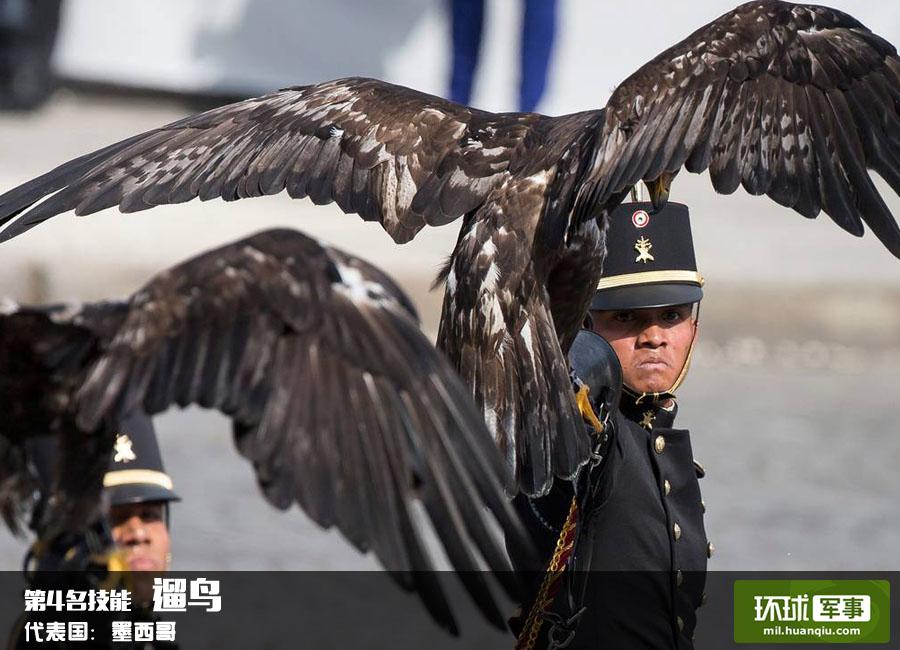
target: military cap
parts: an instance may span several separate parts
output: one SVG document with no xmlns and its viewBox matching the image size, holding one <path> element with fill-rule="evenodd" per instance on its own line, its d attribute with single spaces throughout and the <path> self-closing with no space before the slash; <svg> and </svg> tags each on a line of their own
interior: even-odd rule
<svg viewBox="0 0 900 650">
<path fill-rule="evenodd" d="M 121 421 L 116 437 L 109 468 L 104 477 L 104 485 L 112 505 L 153 501 L 176 501 L 181 500 L 174 491 L 171 477 L 165 472 L 159 447 L 151 418 L 142 412 L 134 412 Z"/>
<path fill-rule="evenodd" d="M 606 241 L 607 252 L 603 272 L 590 306 L 592 310 L 636 309 L 661 307 L 699 302 L 703 295 L 703 280 L 697 268 L 687 205 L 669 202 L 662 210 L 654 212 L 651 203 L 635 202 L 620 204 L 610 215 Z"/>
</svg>

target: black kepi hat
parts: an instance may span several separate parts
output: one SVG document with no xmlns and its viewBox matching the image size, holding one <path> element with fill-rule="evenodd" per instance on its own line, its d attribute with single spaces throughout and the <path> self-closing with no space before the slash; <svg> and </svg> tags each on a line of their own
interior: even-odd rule
<svg viewBox="0 0 900 650">
<path fill-rule="evenodd" d="M 687 205 L 670 202 L 662 209 L 654 213 L 650 202 L 633 202 L 620 204 L 610 215 L 606 241 L 607 252 L 603 272 L 590 306 L 590 310 L 612 310 L 653 308 L 700 302 L 703 295 L 702 287 L 704 282 L 697 268 Z"/>
<path fill-rule="evenodd" d="M 180 497 L 174 492 L 172 479 L 164 470 L 162 459 L 151 418 L 143 412 L 135 412 L 123 419 L 117 433 L 110 466 L 104 477 L 104 485 L 112 505 L 156 501 L 179 501 Z"/>
</svg>

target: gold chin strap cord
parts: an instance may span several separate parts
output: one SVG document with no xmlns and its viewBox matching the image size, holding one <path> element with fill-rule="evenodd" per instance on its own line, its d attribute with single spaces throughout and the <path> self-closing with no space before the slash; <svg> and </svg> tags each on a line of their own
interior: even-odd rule
<svg viewBox="0 0 900 650">
<path fill-rule="evenodd" d="M 625 391 L 635 398 L 635 404 L 640 404 L 649 399 L 652 402 L 656 402 L 666 399 L 676 399 L 675 392 L 685 379 L 690 366 L 695 345 L 698 325 L 699 325 L 700 304 L 698 301 L 697 306 L 697 311 L 694 321 L 692 337 L 687 356 L 679 374 L 670 388 L 665 391 L 649 393 L 639 393 L 627 386 L 623 386 Z"/>
</svg>

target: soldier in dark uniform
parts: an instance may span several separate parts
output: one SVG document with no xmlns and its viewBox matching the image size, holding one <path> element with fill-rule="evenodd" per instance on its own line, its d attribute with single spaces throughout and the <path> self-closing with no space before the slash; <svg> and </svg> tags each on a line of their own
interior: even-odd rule
<svg viewBox="0 0 900 650">
<path fill-rule="evenodd" d="M 169 528 L 169 504 L 180 499 L 173 489 L 172 479 L 165 472 L 151 417 L 137 411 L 122 421 L 111 454 L 110 466 L 104 477 L 105 494 L 110 506 L 107 521 L 101 522 L 86 532 L 63 534 L 44 548 L 32 548 L 26 561 L 26 580 L 30 589 L 129 589 L 133 605 L 129 614 L 91 614 L 90 622 L 98 631 L 92 643 L 81 643 L 85 648 L 105 647 L 178 648 L 176 643 L 157 640 L 151 643 L 120 641 L 113 642 L 109 631 L 112 618 L 122 621 L 124 615 L 134 622 L 156 621 L 152 608 L 153 578 L 168 570 L 171 562 Z M 37 532 L 43 521 L 43 513 L 55 482 L 58 454 L 56 437 L 29 438 L 29 456 L 36 470 L 41 486 L 41 494 L 32 517 L 31 527 Z M 56 612 L 23 614 L 12 633 L 8 648 L 33 647 L 35 643 L 26 644 L 24 627 L 27 622 L 63 616 Z M 53 642 L 42 646 L 57 647 Z M 79 612 L 82 620 L 88 615 Z"/>
<path fill-rule="evenodd" d="M 572 548 L 555 580 L 544 569 L 533 579 L 535 596 L 523 605 L 522 616 L 511 621 L 520 648 L 595 648 L 636 649 L 691 648 L 697 609 L 702 602 L 707 559 L 714 551 L 705 534 L 699 482 L 704 470 L 694 459 L 688 430 L 673 428 L 678 406 L 674 394 L 686 375 L 695 341 L 703 281 L 697 270 L 686 206 L 670 203 L 665 210 L 652 214 L 649 204 L 622 204 L 613 216 L 607 236 L 607 259 L 586 327 L 569 353 L 574 371 L 589 383 L 592 396 L 609 388 L 617 374 L 623 383 L 617 404 L 606 404 L 611 411 L 592 462 L 573 484 L 558 480 L 548 496 L 536 499 L 517 498 L 516 505 L 536 539 L 543 557 L 559 559 L 568 539 Z M 515 565 L 521 568 L 514 549 L 509 549 Z"/>
<path fill-rule="evenodd" d="M 110 457 L 109 469 L 104 477 L 105 496 L 110 507 L 108 515 L 109 533 L 121 550 L 128 569 L 135 571 L 166 571 L 170 565 L 169 504 L 180 499 L 174 491 L 171 477 L 165 473 L 152 419 L 142 412 L 134 412 L 122 421 Z M 48 499 L 53 492 L 58 462 L 58 440 L 53 437 L 38 437 L 29 439 L 29 457 L 36 470 L 42 492 L 32 515 L 31 528 L 39 533 Z M 69 569 L 76 567 L 59 567 Z"/>
<path fill-rule="evenodd" d="M 151 419 L 142 412 L 131 416 L 124 421 L 116 438 L 110 468 L 104 477 L 104 486 L 110 502 L 109 520 L 114 541 L 123 552 L 130 571 L 167 571 L 171 562 L 169 531 L 169 504 L 180 499 L 174 491 L 171 477 L 165 473 L 157 440 Z"/>
</svg>

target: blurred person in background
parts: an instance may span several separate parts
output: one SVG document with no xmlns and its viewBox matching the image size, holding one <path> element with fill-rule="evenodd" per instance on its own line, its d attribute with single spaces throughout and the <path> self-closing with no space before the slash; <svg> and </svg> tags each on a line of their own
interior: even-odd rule
<svg viewBox="0 0 900 650">
<path fill-rule="evenodd" d="M 547 82 L 548 68 L 556 32 L 557 0 L 524 0 L 520 57 L 521 62 L 518 107 L 520 111 L 533 112 L 544 93 Z M 466 105 L 470 104 L 472 90 L 480 53 L 484 22 L 485 0 L 450 0 L 452 47 L 452 65 L 449 94 L 449 99 Z"/>
<path fill-rule="evenodd" d="M 110 468 L 104 478 L 104 486 L 110 502 L 109 520 L 113 539 L 124 554 L 129 570 L 163 572 L 169 569 L 171 562 L 169 527 L 169 504 L 181 500 L 174 491 L 171 477 L 165 472 L 154 428 L 150 417 L 141 412 L 133 414 L 122 423 L 121 432 L 117 435 Z"/>
<path fill-rule="evenodd" d="M 0 109 L 33 109 L 45 101 L 53 88 L 53 77 L 50 65 L 60 21 L 61 0 L 0 0 Z"/>
<path fill-rule="evenodd" d="M 152 419 L 141 411 L 127 416 L 121 424 L 111 454 L 110 466 L 104 477 L 105 496 L 109 505 L 108 518 L 109 534 L 121 553 L 122 567 L 111 567 L 138 571 L 168 571 L 171 561 L 169 527 L 169 504 L 181 500 L 174 491 L 171 477 L 165 472 Z M 32 516 L 31 528 L 37 531 L 42 524 L 43 515 L 56 479 L 58 453 L 56 437 L 39 437 L 28 440 L 29 455 L 37 473 L 42 492 Z M 64 557 L 68 549 L 60 549 Z"/>
<path fill-rule="evenodd" d="M 134 412 L 121 423 L 113 448 L 109 468 L 104 476 L 105 495 L 110 506 L 107 522 L 77 534 L 64 534 L 44 548 L 32 547 L 26 557 L 26 579 L 29 589 L 128 589 L 133 605 L 129 613 L 93 614 L 90 622 L 102 625 L 110 623 L 103 616 L 112 616 L 114 620 L 155 621 L 157 617 L 153 610 L 153 578 L 170 569 L 169 504 L 181 500 L 173 490 L 172 478 L 165 472 L 151 417 L 142 412 Z M 37 474 L 41 491 L 32 516 L 31 527 L 36 533 L 43 522 L 43 517 L 56 479 L 58 456 L 58 438 L 48 436 L 28 439 L 29 457 Z M 43 621 L 41 613 L 25 612 L 13 626 L 7 648 L 33 647 L 36 640 L 26 641 L 25 625 L 33 619 Z M 178 647 L 174 643 L 158 641 L 151 643 L 112 643 L 109 639 L 100 638 L 91 647 Z M 41 644 L 48 647 L 69 647 L 51 642 Z"/>
<path fill-rule="evenodd" d="M 612 215 L 607 236 L 607 259 L 585 326 L 594 331 L 578 334 L 582 341 L 594 339 L 587 375 L 598 376 L 595 366 L 618 362 L 622 373 L 598 373 L 621 380 L 621 398 L 598 449 L 594 467 L 579 478 L 577 492 L 569 482 L 557 481 L 549 496 L 535 499 L 517 498 L 517 508 L 531 530 L 544 560 L 556 557 L 567 530 L 576 530 L 559 592 L 548 606 L 535 611 L 533 595 L 524 605 L 522 619 L 510 621 L 521 648 L 692 648 L 697 608 L 703 603 L 707 560 L 714 550 L 705 533 L 699 482 L 705 471 L 693 457 L 689 431 L 673 428 L 677 407 L 675 393 L 686 376 L 696 339 L 703 281 L 697 269 L 687 207 L 672 203 L 654 215 L 649 204 L 622 204 Z M 573 359 L 586 348 L 576 340 L 569 357 L 580 378 L 584 364 Z M 536 628 L 532 647 L 524 639 L 538 617 L 545 622 Z M 535 585 L 537 594 L 546 576 L 542 571 Z M 603 391 L 591 384 L 591 396 Z"/>
</svg>

